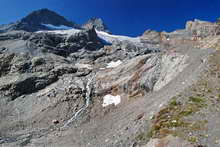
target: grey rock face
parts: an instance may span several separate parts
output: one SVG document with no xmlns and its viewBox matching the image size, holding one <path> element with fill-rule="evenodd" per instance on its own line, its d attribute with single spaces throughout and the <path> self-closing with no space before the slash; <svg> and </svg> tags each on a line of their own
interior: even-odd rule
<svg viewBox="0 0 220 147">
<path fill-rule="evenodd" d="M 87 22 L 81 27 L 86 29 L 90 28 L 94 28 L 93 27 L 97 30 L 99 31 L 103 31 L 109 33 L 110 33 L 110 32 L 107 27 L 104 23 L 102 19 L 100 18 L 91 18 L 91 19 L 87 21 L 89 22 Z"/>
<path fill-rule="evenodd" d="M 149 43 L 155 44 L 159 44 L 161 40 L 161 36 L 159 35 L 162 33 L 158 32 L 152 30 L 148 30 L 144 32 L 144 33 L 141 37 L 142 42 L 148 44 L 146 43 L 150 44 Z"/>
<path fill-rule="evenodd" d="M 49 52 L 47 51 L 54 53 L 58 55 L 64 56 L 68 56 L 68 55 L 77 51 L 81 49 L 91 50 L 92 51 L 100 49 L 103 45 L 102 44 L 98 38 L 96 33 L 94 29 L 89 29 L 91 30 L 84 30 L 77 33 L 75 33 L 67 37 L 59 34 L 48 33 L 44 33 L 46 32 L 32 34 L 32 36 L 30 36 L 29 40 L 31 47 L 35 46 L 35 47 L 43 49 L 44 52 Z"/>
<path fill-rule="evenodd" d="M 8 74 L 8 73 L 10 70 L 10 63 L 15 55 L 13 54 L 1 54 L 0 56 L 0 60 L 1 62 L 0 63 L 1 67 L 0 65 L 1 75 L 0 76 Z"/>
<path fill-rule="evenodd" d="M 0 87 L 0 92 L 4 94 L 4 96 L 10 97 L 12 101 L 13 100 L 22 95 L 26 94 L 30 94 L 42 89 L 55 82 L 59 80 L 59 77 L 61 77 L 66 74 L 74 74 L 78 76 L 84 75 L 85 76 L 90 73 L 87 69 L 85 70 L 80 70 L 76 67 L 68 63 L 68 62 L 61 58 L 60 59 L 56 59 L 57 57 L 52 55 L 51 57 L 45 56 L 32 57 L 27 54 L 28 55 L 17 54 L 11 53 L 9 54 L 5 54 L 0 56 L 2 61 L 0 66 L 2 71 L 0 76 L 1 80 Z M 7 79 L 9 78 L 10 80 Z"/>
</svg>

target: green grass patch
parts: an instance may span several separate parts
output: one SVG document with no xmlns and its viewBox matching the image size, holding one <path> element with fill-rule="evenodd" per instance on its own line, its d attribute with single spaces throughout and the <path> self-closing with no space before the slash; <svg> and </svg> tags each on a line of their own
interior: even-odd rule
<svg viewBox="0 0 220 147">
<path fill-rule="evenodd" d="M 189 101 L 196 103 L 204 103 L 205 102 L 204 98 L 200 97 L 195 97 L 191 96 L 190 98 L 189 96 Z"/>
<path fill-rule="evenodd" d="M 201 97 L 189 97 L 187 102 L 183 103 L 180 102 L 175 98 L 172 99 L 169 104 L 156 115 L 153 121 L 153 125 L 151 127 L 150 131 L 146 134 L 140 134 L 142 135 L 138 137 L 142 139 L 145 138 L 162 138 L 167 136 L 168 135 L 178 136 L 183 138 L 187 139 L 187 134 L 185 134 L 185 138 L 184 135 L 183 130 L 189 130 L 187 131 L 196 130 L 203 130 L 206 123 L 206 121 L 202 122 L 200 121 L 196 122 L 192 122 L 186 121 L 185 117 L 192 115 L 197 112 L 201 110 L 203 107 L 207 105 L 206 102 L 205 98 Z M 189 138 L 188 140 L 192 142 L 196 142 L 196 138 Z"/>
</svg>

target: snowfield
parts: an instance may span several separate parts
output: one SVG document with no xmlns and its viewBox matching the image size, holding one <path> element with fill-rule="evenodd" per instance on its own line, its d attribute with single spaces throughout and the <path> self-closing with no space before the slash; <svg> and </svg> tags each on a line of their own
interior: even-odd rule
<svg viewBox="0 0 220 147">
<path fill-rule="evenodd" d="M 92 69 L 93 69 L 92 65 L 88 64 L 82 64 L 78 63 L 74 65 L 79 68 L 86 68 L 91 70 Z"/>
<path fill-rule="evenodd" d="M 114 104 L 115 106 L 121 103 L 121 97 L 119 95 L 115 96 L 110 95 L 106 95 L 105 97 L 104 95 L 103 102 L 102 106 L 104 107 L 107 107 L 109 105 Z"/>
<path fill-rule="evenodd" d="M 107 42 L 108 43 L 119 42 L 124 41 L 128 41 L 134 43 L 141 43 L 141 41 L 139 37 L 132 37 L 117 35 L 112 35 L 105 32 L 99 31 L 96 30 L 98 37 Z"/>
<path fill-rule="evenodd" d="M 122 61 L 119 60 L 115 62 L 113 61 L 109 63 L 108 62 L 107 68 L 114 68 L 122 64 Z"/>
</svg>

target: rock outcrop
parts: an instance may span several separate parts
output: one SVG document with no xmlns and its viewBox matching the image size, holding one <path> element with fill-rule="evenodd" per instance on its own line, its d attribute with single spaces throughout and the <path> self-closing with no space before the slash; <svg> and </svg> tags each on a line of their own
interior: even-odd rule
<svg viewBox="0 0 220 147">
<path fill-rule="evenodd" d="M 76 52 L 81 49 L 89 50 L 92 51 L 100 49 L 103 46 L 101 42 L 98 38 L 96 33 L 94 29 L 93 28 L 88 30 L 83 30 L 72 34 L 68 36 L 57 34 L 41 32 L 40 33 L 32 34 L 28 40 L 30 45 L 39 48 L 43 49 L 44 52 L 49 52 L 47 51 L 63 56 L 67 56 L 72 53 Z"/>
<path fill-rule="evenodd" d="M 100 18 L 93 18 L 89 19 L 85 24 L 83 24 L 82 28 L 89 29 L 89 28 L 93 28 L 93 26 L 96 30 L 105 32 L 110 33 L 109 29 L 107 28 L 106 24 L 104 24 L 103 20 Z"/>
</svg>

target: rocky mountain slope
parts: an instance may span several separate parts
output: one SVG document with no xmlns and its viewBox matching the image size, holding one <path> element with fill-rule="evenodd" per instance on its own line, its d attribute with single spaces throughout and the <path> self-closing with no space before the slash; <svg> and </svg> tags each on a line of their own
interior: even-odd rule
<svg viewBox="0 0 220 147">
<path fill-rule="evenodd" d="M 219 48 L 219 24 L 197 20 L 188 22 L 185 29 L 168 33 L 148 30 L 141 36 L 135 38 L 110 34 L 106 30 L 106 26 L 98 26 L 93 18 L 86 26 L 80 26 L 47 9 L 43 9 L 34 12 L 16 23 L 0 26 L 0 128 L 0 145 L 6 147 L 28 146 L 35 147 L 47 146 L 56 147 L 128 147 L 175 147 L 182 146 L 195 147 L 220 146 L 219 121 L 219 103 L 220 93 L 219 76 L 220 64 L 219 59 L 220 55 Z"/>
</svg>

